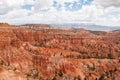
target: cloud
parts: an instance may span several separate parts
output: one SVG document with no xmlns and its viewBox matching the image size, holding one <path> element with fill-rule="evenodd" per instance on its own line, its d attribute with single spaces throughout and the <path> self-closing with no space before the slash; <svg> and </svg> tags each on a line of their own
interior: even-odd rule
<svg viewBox="0 0 120 80">
<path fill-rule="evenodd" d="M 12 7 L 8 5 L 6 1 L 2 0 L 0 2 L 0 15 L 6 14 L 7 12 L 13 9 Z"/>
<path fill-rule="evenodd" d="M 120 0 L 94 0 L 93 3 L 95 5 L 100 5 L 104 7 L 120 7 Z"/>
<path fill-rule="evenodd" d="M 51 0 L 36 0 L 34 6 L 33 5 L 33 10 L 36 11 L 47 9 L 48 9 L 53 5 L 53 1 Z"/>
<path fill-rule="evenodd" d="M 84 23 L 90 23 L 103 25 L 114 26 L 120 26 L 120 8 L 118 4 L 120 4 L 120 1 L 118 0 L 17 0 L 0 0 L 0 22 L 8 22 L 14 24 L 32 23 Z"/>
<path fill-rule="evenodd" d="M 28 4 L 33 4 L 34 3 L 33 0 L 0 0 L 0 15 L 2 15 L 6 14 L 11 11 L 14 10 L 20 9 L 21 6 Z"/>
</svg>

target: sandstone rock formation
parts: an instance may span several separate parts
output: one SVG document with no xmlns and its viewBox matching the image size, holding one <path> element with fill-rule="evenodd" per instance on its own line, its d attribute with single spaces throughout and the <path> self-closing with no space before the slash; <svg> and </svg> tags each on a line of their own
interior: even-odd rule
<svg viewBox="0 0 120 80">
<path fill-rule="evenodd" d="M 119 60 L 120 54 L 120 31 L 102 32 L 93 32 L 82 29 L 68 29 L 48 28 L 38 28 L 40 26 L 39 24 L 37 28 L 36 27 L 32 28 L 28 27 L 25 28 L 20 26 L 16 28 L 15 26 L 11 26 L 8 24 L 0 24 L 0 36 L 0 80 L 120 80 L 120 58 Z M 8 26 L 5 29 L 4 26 Z M 32 25 L 28 25 L 26 26 L 30 26 Z"/>
</svg>

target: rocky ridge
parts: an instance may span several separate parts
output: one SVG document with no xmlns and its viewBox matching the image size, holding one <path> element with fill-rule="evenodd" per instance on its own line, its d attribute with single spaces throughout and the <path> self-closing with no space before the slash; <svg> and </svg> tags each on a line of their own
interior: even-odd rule
<svg viewBox="0 0 120 80">
<path fill-rule="evenodd" d="M 120 68 L 120 58 L 119 60 L 120 54 L 120 31 L 103 32 L 97 33 L 93 33 L 89 31 L 82 29 L 62 29 L 52 28 L 48 29 L 44 28 L 37 29 L 20 27 L 19 25 L 19 28 L 14 26 L 7 25 L 8 26 L 10 26 L 6 28 L 2 27 L 0 29 L 0 79 L 3 80 L 20 80 L 18 79 L 25 80 L 119 80 L 120 74 L 119 76 L 120 71 L 119 66 Z M 7 26 L 5 25 L 7 24 L 2 24 L 2 26 Z"/>
</svg>

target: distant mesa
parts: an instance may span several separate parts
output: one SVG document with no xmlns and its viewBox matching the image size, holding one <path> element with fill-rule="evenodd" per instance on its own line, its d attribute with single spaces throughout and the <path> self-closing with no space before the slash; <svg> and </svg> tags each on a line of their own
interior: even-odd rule
<svg viewBox="0 0 120 80">
<path fill-rule="evenodd" d="M 53 29 L 53 27 L 47 24 L 27 24 L 19 26 L 21 27 L 34 29 Z"/>
<path fill-rule="evenodd" d="M 15 26 L 13 26 L 7 23 L 0 23 L 0 28 L 15 28 Z"/>
<path fill-rule="evenodd" d="M 9 27 L 11 26 L 7 23 L 0 23 L 0 27 Z"/>
</svg>

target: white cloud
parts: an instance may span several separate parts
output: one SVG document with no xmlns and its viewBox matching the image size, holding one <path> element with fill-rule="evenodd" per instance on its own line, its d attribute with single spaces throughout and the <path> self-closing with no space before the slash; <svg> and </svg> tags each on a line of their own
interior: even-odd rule
<svg viewBox="0 0 120 80">
<path fill-rule="evenodd" d="M 8 11 L 12 10 L 12 7 L 9 6 L 6 1 L 2 0 L 0 2 L 0 15 L 7 13 Z"/>
<path fill-rule="evenodd" d="M 24 4 L 24 0 L 16 0 L 18 1 L 14 0 L 5 0 L 8 6 L 16 7 L 20 6 Z"/>
<path fill-rule="evenodd" d="M 34 4 L 34 0 L 0 0 L 0 15 L 8 14 L 6 13 L 13 11 L 11 10 L 16 10 L 22 8 L 20 7 L 26 4 L 32 4 L 30 5 Z"/>
<path fill-rule="evenodd" d="M 24 4 L 34 5 L 35 4 L 35 0 L 24 0 Z"/>
<path fill-rule="evenodd" d="M 48 9 L 53 5 L 53 1 L 51 0 L 36 0 L 34 6 L 33 5 L 33 10 L 37 11 L 41 10 Z"/>
<path fill-rule="evenodd" d="M 103 25 L 116 26 L 120 26 L 120 8 L 118 4 L 120 4 L 120 0 L 94 0 L 91 5 L 89 5 L 83 6 L 81 10 L 75 11 L 74 12 L 70 11 L 66 11 L 65 8 L 65 2 L 69 2 L 74 3 L 75 1 L 77 2 L 80 0 L 56 0 L 58 3 L 62 5 L 62 10 L 60 11 L 56 10 L 52 5 L 53 5 L 53 0 L 19 0 L 0 0 L 0 21 L 5 21 L 13 24 L 22 23 L 82 23 L 82 22 L 98 24 Z M 32 10 L 25 10 L 20 7 L 27 4 L 28 5 L 33 5 Z M 46 10 L 49 9 L 48 11 L 40 11 L 42 10 Z"/>
</svg>

